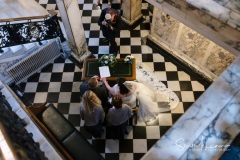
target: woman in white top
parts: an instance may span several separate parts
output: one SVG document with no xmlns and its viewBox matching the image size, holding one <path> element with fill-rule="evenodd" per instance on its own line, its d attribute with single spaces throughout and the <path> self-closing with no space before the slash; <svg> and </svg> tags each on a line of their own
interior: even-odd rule
<svg viewBox="0 0 240 160">
<path fill-rule="evenodd" d="M 123 104 L 126 104 L 132 108 L 135 108 L 136 106 L 136 96 L 135 89 L 131 89 L 131 90 L 127 88 L 124 84 L 126 80 L 124 80 L 126 79 L 121 77 L 117 79 L 117 84 L 116 84 L 112 87 L 109 85 L 106 79 L 107 78 L 101 78 L 102 81 L 105 85 L 108 90 L 112 96 L 119 95 L 121 97 Z"/>
</svg>

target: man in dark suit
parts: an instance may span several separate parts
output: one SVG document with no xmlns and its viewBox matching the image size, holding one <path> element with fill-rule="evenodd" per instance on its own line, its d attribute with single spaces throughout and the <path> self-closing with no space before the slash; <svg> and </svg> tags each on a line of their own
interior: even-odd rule
<svg viewBox="0 0 240 160">
<path fill-rule="evenodd" d="M 121 16 L 119 12 L 115 9 L 111 8 L 104 8 L 101 13 L 98 21 L 98 25 L 99 25 L 102 31 L 103 36 L 106 37 L 101 41 L 105 42 L 109 42 L 111 45 L 110 49 L 110 53 L 113 53 L 114 56 L 118 56 L 117 55 L 119 51 L 119 46 L 117 46 L 117 44 L 115 40 L 116 36 L 117 36 L 120 34 L 121 24 Z"/>
<path fill-rule="evenodd" d="M 79 88 L 80 90 L 80 97 L 82 97 L 82 96 L 86 91 L 90 90 L 94 92 L 101 101 L 102 102 L 102 106 L 105 112 L 106 113 L 110 107 L 110 105 L 108 101 L 108 97 L 109 95 L 107 89 L 104 87 L 102 87 L 98 86 L 98 82 L 99 78 L 98 76 L 93 76 L 93 77 L 89 79 L 89 80 L 82 83 Z"/>
</svg>

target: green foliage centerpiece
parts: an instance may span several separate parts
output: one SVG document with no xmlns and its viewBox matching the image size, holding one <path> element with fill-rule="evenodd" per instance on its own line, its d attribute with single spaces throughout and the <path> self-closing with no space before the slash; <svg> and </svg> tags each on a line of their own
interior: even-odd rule
<svg viewBox="0 0 240 160">
<path fill-rule="evenodd" d="M 117 62 L 116 57 L 113 55 L 104 55 L 97 61 L 103 66 L 107 66 L 114 67 Z"/>
</svg>

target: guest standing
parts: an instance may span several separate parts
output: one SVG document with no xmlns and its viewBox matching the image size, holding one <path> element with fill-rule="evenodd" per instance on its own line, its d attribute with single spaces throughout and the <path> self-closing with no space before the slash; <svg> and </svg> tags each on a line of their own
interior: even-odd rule
<svg viewBox="0 0 240 160">
<path fill-rule="evenodd" d="M 96 95 L 95 93 L 89 90 L 90 91 L 87 91 L 83 94 L 82 101 L 80 104 L 80 115 L 82 120 L 84 120 L 84 128 L 95 137 L 100 137 L 103 131 L 102 126 L 102 124 L 104 120 L 105 114 L 101 105 L 101 101 L 100 100 Z"/>
<path fill-rule="evenodd" d="M 116 40 L 115 42 L 116 35 L 120 33 L 121 25 L 121 17 L 120 13 L 116 10 L 112 8 L 104 8 L 101 13 L 98 21 L 98 25 L 99 25 L 102 31 L 103 36 L 106 37 L 101 41 L 106 42 L 110 42 L 111 47 L 110 52 L 111 54 L 112 52 L 114 56 L 118 56 L 117 55 L 119 51 L 119 47 L 117 45 Z"/>
<path fill-rule="evenodd" d="M 109 109 L 108 113 L 106 118 L 108 122 L 112 125 L 113 125 L 114 131 L 112 132 L 117 132 L 118 136 L 119 139 L 123 139 L 124 135 L 124 133 L 127 134 L 127 132 L 126 125 L 129 118 L 131 118 L 132 114 L 131 108 L 127 105 L 122 103 L 122 100 L 120 96 L 119 95 L 115 95 L 112 99 L 112 103 L 113 107 Z"/>
</svg>

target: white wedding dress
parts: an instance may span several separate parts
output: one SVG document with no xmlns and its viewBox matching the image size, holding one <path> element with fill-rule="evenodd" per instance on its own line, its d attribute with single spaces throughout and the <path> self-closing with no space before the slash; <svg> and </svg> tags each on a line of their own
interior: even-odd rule
<svg viewBox="0 0 240 160">
<path fill-rule="evenodd" d="M 171 90 L 167 88 L 166 87 L 153 72 L 148 71 L 139 65 L 137 65 L 137 81 L 126 81 L 124 84 L 127 88 L 131 90 L 133 93 L 129 99 L 133 99 L 137 97 L 140 103 L 139 104 L 138 116 L 140 121 L 145 121 L 143 122 L 147 123 L 155 119 L 159 113 L 169 111 L 177 107 L 178 103 L 179 103 L 179 99 L 175 93 Z M 136 102 L 131 102 L 134 103 Z"/>
</svg>

